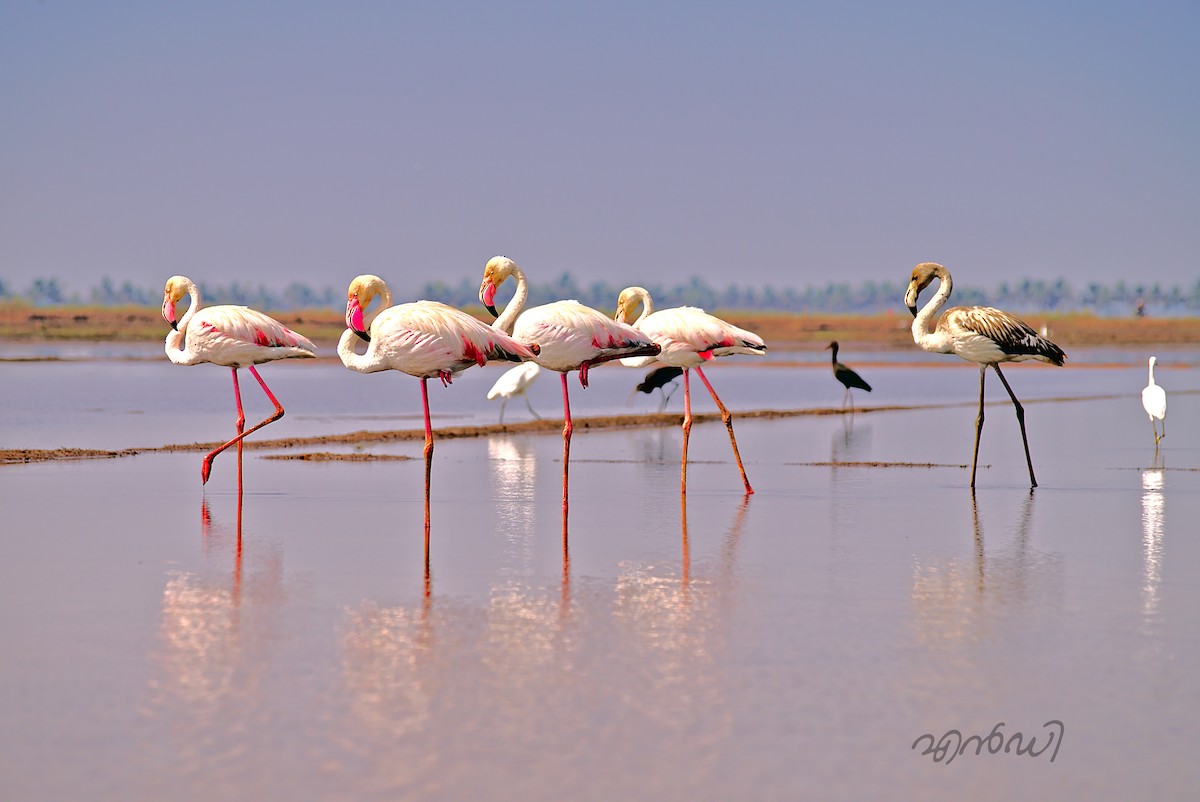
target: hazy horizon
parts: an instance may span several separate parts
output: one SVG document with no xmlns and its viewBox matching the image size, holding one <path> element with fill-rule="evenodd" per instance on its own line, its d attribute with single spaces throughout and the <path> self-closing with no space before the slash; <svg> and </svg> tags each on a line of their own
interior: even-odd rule
<svg viewBox="0 0 1200 802">
<path fill-rule="evenodd" d="M 15 288 L 46 276 L 84 287 L 106 276 L 153 287 L 175 272 L 216 284 L 339 286 L 358 273 L 374 271 L 400 287 L 478 278 L 488 257 L 505 252 L 542 283 L 568 272 L 581 283 L 678 283 L 695 275 L 714 285 L 820 286 L 831 282 L 902 281 L 918 261 L 942 261 L 965 287 L 1033 279 L 1192 285 L 1200 242 L 1200 104 L 1198 98 L 1200 6 L 1190 3 L 1009 3 L 992 7 L 945 2 L 834 4 L 793 3 L 564 5 L 559 3 L 359 3 L 350 8 L 311 2 L 166 4 L 137 0 L 110 7 L 30 0 L 0 7 L 0 275 Z"/>
</svg>

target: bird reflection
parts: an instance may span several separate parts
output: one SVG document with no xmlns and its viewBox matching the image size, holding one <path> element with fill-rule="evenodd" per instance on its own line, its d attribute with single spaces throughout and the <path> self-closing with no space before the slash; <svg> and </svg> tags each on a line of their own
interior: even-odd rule
<svg viewBox="0 0 1200 802">
<path fill-rule="evenodd" d="M 492 486 L 496 499 L 492 509 L 497 529 L 505 538 L 506 570 L 527 573 L 533 566 L 533 539 L 537 520 L 534 488 L 536 487 L 537 461 L 529 438 L 494 435 L 486 442 Z"/>
<path fill-rule="evenodd" d="M 715 657 L 727 648 L 720 612 L 728 608 L 722 597 L 734 589 L 734 566 L 750 497 L 744 495 L 718 555 L 716 569 L 694 572 L 686 495 L 681 493 L 680 514 L 680 558 L 678 563 L 625 563 L 617 580 L 614 618 L 629 634 L 624 640 L 638 657 L 652 688 L 639 697 L 653 701 L 640 712 L 668 729 L 693 732 L 702 718 L 710 727 L 714 716 L 727 727 L 732 723 L 732 711 L 727 710 Z M 711 732 L 712 739 L 724 738 L 729 732 Z"/>
<path fill-rule="evenodd" d="M 1163 471 L 1160 467 L 1142 471 L 1142 508 L 1143 580 L 1142 586 L 1143 626 L 1149 630 L 1157 618 L 1160 599 L 1159 594 L 1162 577 L 1165 497 L 1163 491 L 1164 484 Z"/>
<path fill-rule="evenodd" d="M 250 632 L 247 632 L 247 612 L 273 607 L 281 598 L 281 561 L 278 554 L 260 552 L 255 561 L 257 570 L 245 575 L 242 530 L 243 495 L 239 491 L 236 498 L 236 521 L 233 527 L 215 521 L 207 498 L 202 501 L 200 520 L 202 546 L 206 563 L 214 563 L 200 572 L 175 571 L 169 575 L 162 595 L 162 615 L 158 645 L 154 658 L 161 675 L 151 681 L 154 706 L 169 709 L 179 706 L 188 710 L 190 715 L 203 720 L 230 705 L 255 705 L 251 700 L 267 670 L 267 659 L 261 648 L 272 640 L 255 636 L 261 615 L 250 616 Z"/>
<path fill-rule="evenodd" d="M 1002 548 L 986 549 L 984 517 L 972 492 L 972 520 L 973 536 L 971 556 L 918 560 L 915 567 L 911 597 L 914 607 L 914 626 L 917 640 L 927 646 L 953 651 L 986 638 L 990 627 L 1005 623 L 1026 608 L 1036 604 L 1041 611 L 1061 603 L 1062 567 L 1060 556 L 1032 550 L 1029 544 L 1034 495 L 1024 494 L 1012 538 Z"/>
<path fill-rule="evenodd" d="M 347 611 L 341 661 L 342 675 L 347 701 L 347 711 L 356 723 L 350 731 L 366 733 L 363 743 L 378 743 L 378 736 L 387 736 L 389 740 L 420 730 L 429 718 L 433 683 L 438 673 L 429 662 L 435 645 L 432 618 L 433 599 L 426 595 L 416 607 L 382 607 L 371 602 Z"/>
<path fill-rule="evenodd" d="M 855 415 L 841 415 L 841 426 L 835 428 L 831 441 L 830 462 L 834 465 L 843 462 L 854 462 L 865 461 L 870 451 L 872 429 L 871 424 L 857 421 Z"/>
</svg>

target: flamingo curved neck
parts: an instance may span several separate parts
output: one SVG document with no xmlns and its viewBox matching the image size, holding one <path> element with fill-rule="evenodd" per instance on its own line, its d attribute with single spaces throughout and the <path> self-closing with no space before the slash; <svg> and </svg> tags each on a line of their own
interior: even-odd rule
<svg viewBox="0 0 1200 802">
<path fill-rule="evenodd" d="M 937 292 L 921 310 L 914 319 L 911 328 L 914 340 L 920 347 L 927 351 L 939 353 L 952 353 L 952 344 L 935 331 L 931 332 L 930 327 L 933 318 L 941 309 L 948 299 L 952 291 L 952 281 L 949 273 L 943 270 L 937 270 L 934 275 L 940 280 L 940 286 Z"/>
<path fill-rule="evenodd" d="M 381 302 L 378 308 L 364 321 L 364 330 L 369 333 L 371 330 L 371 326 L 380 313 L 393 305 L 393 297 L 389 286 L 381 280 L 373 284 L 372 288 L 380 299 Z M 371 304 L 369 299 L 366 306 Z"/>
<path fill-rule="evenodd" d="M 654 306 L 652 298 L 648 290 L 637 286 L 634 290 L 634 294 L 641 303 L 643 307 L 642 313 L 632 325 L 637 329 L 644 319 L 654 312 Z"/>
<path fill-rule="evenodd" d="M 359 340 L 357 333 L 353 330 L 348 328 L 342 334 L 337 347 L 337 353 L 344 366 L 352 370 L 365 373 L 371 373 L 386 369 L 376 353 L 374 340 L 369 343 L 365 354 L 361 355 L 355 352 L 355 347 Z"/>
<path fill-rule="evenodd" d="M 189 308 L 173 329 L 166 337 L 165 344 L 166 354 L 172 363 L 183 365 L 195 365 L 202 361 L 198 356 L 188 350 L 187 331 L 190 322 L 201 306 L 201 298 L 199 288 L 189 280 L 186 286 L 189 297 Z"/>
<path fill-rule="evenodd" d="M 521 269 L 514 264 L 511 273 L 517 283 L 517 290 L 512 299 L 506 306 L 503 312 L 492 324 L 492 328 L 499 330 L 511 336 L 513 332 L 517 318 L 523 310 L 527 300 L 528 294 L 527 281 Z"/>
</svg>

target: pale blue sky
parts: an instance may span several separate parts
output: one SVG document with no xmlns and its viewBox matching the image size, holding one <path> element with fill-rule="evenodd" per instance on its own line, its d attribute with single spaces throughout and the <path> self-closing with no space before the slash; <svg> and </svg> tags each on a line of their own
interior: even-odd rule
<svg viewBox="0 0 1200 802">
<path fill-rule="evenodd" d="M 918 260 L 943 260 L 961 281 L 985 287 L 1016 277 L 1193 283 L 1200 275 L 1200 2 L 1134 2 L 605 2 L 216 2 L 8 0 L 0 8 L 0 277 L 19 289 L 43 275 L 82 290 L 104 275 L 154 286 L 176 271 L 213 283 L 236 279 L 280 287 L 293 280 L 339 287 L 360 271 L 378 272 L 406 292 L 429 279 L 476 278 L 489 256 L 505 252 L 541 280 L 565 272 L 622 282 L 670 282 L 697 275 L 720 287 L 730 281 L 798 286 L 864 279 L 903 281 Z"/>
</svg>

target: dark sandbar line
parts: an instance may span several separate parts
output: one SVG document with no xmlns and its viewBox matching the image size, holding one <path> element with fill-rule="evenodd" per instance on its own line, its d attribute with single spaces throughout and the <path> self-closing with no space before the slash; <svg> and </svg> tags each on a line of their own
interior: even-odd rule
<svg viewBox="0 0 1200 802">
<path fill-rule="evenodd" d="M 69 448 L 43 449 L 0 449 L 0 464 L 17 464 L 46 461 L 112 458 L 148 453 L 211 451 L 221 442 L 207 442 L 109 450 Z M 424 440 L 424 429 L 370 431 L 362 430 L 344 434 L 242 441 L 247 450 L 289 449 L 314 446 L 349 445 Z M 468 426 L 453 426 L 435 429 L 437 440 L 482 437 L 497 434 L 548 434 L 561 432 L 562 420 L 549 418 L 508 424 L 484 424 Z M 592 429 L 643 428 L 682 425 L 682 413 L 653 413 L 649 414 L 615 415 L 575 418 L 575 432 Z M 810 416 L 845 415 L 853 413 L 838 407 L 787 410 L 771 409 L 735 412 L 735 420 L 757 419 L 776 419 Z M 975 407 L 976 401 L 954 403 L 860 406 L 853 414 Z M 1104 394 L 1023 400 L 1023 404 L 1056 403 L 1107 400 L 1133 396 L 1129 394 Z M 720 413 L 693 413 L 693 423 L 721 421 Z M 988 406 L 1009 406 L 1008 398 L 988 402 Z M 1175 395 L 1200 393 L 1200 390 L 1172 391 Z"/>
</svg>

